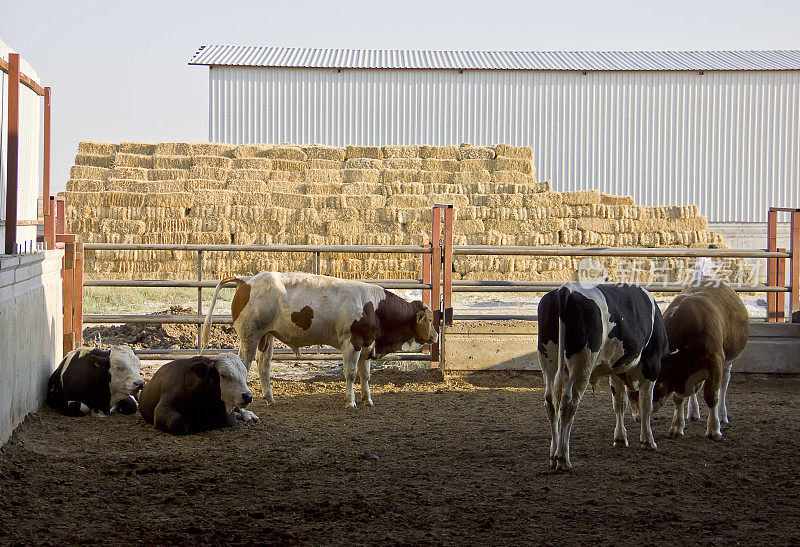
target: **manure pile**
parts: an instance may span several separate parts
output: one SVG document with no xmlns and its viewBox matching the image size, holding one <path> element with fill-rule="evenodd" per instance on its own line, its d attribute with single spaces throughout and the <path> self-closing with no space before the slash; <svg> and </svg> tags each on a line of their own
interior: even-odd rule
<svg viewBox="0 0 800 547">
<path fill-rule="evenodd" d="M 431 204 L 446 203 L 455 205 L 455 244 L 681 247 L 701 247 L 722 243 L 721 237 L 707 229 L 708 225 L 695 206 L 641 207 L 630 198 L 606 195 L 596 191 L 554 192 L 549 182 L 536 182 L 531 148 L 508 146 L 362 146 L 232 145 L 208 143 L 102 143 L 82 141 L 67 186 L 67 232 L 76 234 L 82 242 L 185 244 L 426 244 L 430 239 Z M 195 278 L 197 253 L 181 251 L 86 251 L 86 278 Z M 454 265 L 456 279 L 574 280 L 580 258 L 457 257 Z M 418 278 L 422 258 L 412 255 L 321 254 L 321 273 L 346 278 Z M 206 252 L 204 276 L 214 278 L 233 273 L 250 274 L 267 270 L 313 270 L 311 253 Z M 641 281 L 653 278 L 666 266 L 672 270 L 669 280 L 675 280 L 694 264 L 693 259 L 671 259 L 664 261 L 640 260 L 637 264 Z M 744 272 L 742 261 L 725 261 L 724 276 L 736 276 Z M 614 268 L 618 261 L 606 259 L 603 264 Z"/>
</svg>

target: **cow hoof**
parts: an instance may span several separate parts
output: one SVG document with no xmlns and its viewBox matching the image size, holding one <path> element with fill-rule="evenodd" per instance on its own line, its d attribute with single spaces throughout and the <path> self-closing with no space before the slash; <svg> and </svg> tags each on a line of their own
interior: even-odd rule
<svg viewBox="0 0 800 547">
<path fill-rule="evenodd" d="M 270 396 L 268 397 L 263 397 L 263 398 L 267 404 L 271 405 L 275 405 L 276 403 L 274 397 Z"/>
<path fill-rule="evenodd" d="M 235 416 L 240 420 L 244 422 L 257 422 L 261 419 L 254 413 L 248 410 L 243 409 L 236 413 L 238 414 Z"/>
<path fill-rule="evenodd" d="M 724 417 L 720 420 L 722 424 L 728 425 L 729 423 L 729 419 L 726 417 Z"/>
<path fill-rule="evenodd" d="M 684 435 L 684 431 L 676 427 L 672 427 L 669 431 L 669 436 L 672 437 L 683 437 Z"/>
<path fill-rule="evenodd" d="M 701 416 L 693 414 L 689 414 L 687 418 L 689 421 L 694 422 L 699 421 L 701 418 Z"/>
<path fill-rule="evenodd" d="M 717 433 L 715 432 L 713 433 L 707 432 L 705 436 L 709 439 L 715 441 L 723 440 L 722 439 L 723 437 L 721 433 Z"/>
<path fill-rule="evenodd" d="M 647 442 L 642 442 L 641 444 L 643 449 L 653 451 L 657 451 L 658 448 L 655 442 L 651 443 Z"/>
<path fill-rule="evenodd" d="M 356 408 L 356 403 L 354 402 L 348 402 L 345 406 L 346 409 L 351 409 Z"/>
<path fill-rule="evenodd" d="M 364 405 L 369 407 L 373 407 L 374 405 L 373 401 L 370 399 L 366 399 L 368 400 L 363 401 Z"/>
<path fill-rule="evenodd" d="M 623 448 L 629 446 L 627 439 L 615 439 L 613 443 L 614 448 L 615 447 L 619 447 Z"/>
<path fill-rule="evenodd" d="M 567 472 L 572 470 L 572 466 L 570 462 L 560 461 L 558 461 L 556 466 L 556 470 L 559 471 L 563 472 Z"/>
<path fill-rule="evenodd" d="M 551 469 L 556 469 L 557 467 L 557 460 L 555 457 L 551 457 L 549 461 L 549 465 Z"/>
</svg>

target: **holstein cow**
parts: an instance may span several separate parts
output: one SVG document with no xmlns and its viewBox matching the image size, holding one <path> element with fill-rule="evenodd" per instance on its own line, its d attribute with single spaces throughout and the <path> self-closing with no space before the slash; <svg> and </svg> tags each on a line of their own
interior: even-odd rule
<svg viewBox="0 0 800 547">
<path fill-rule="evenodd" d="M 550 463 L 554 469 L 570 468 L 569 441 L 575 413 L 588 384 L 594 385 L 601 376 L 612 375 L 612 394 L 616 416 L 614 445 L 628 444 L 624 421 L 626 403 L 625 382 L 642 391 L 642 418 L 640 440 L 646 447 L 657 448 L 650 426 L 653 385 L 658 375 L 661 358 L 667 354 L 667 339 L 662 316 L 650 293 L 640 287 L 625 285 L 568 283 L 544 296 L 538 307 L 539 328 L 538 351 L 545 382 L 545 405 L 551 427 Z"/>
<path fill-rule="evenodd" d="M 144 420 L 158 429 L 172 434 L 179 435 L 235 425 L 238 418 L 248 420 L 251 414 L 244 415 L 235 409 L 247 406 L 254 398 L 246 383 L 246 370 L 238 355 L 223 353 L 210 358 L 201 356 L 172 361 L 160 367 L 142 391 L 140 398 L 140 411 Z"/>
<path fill-rule="evenodd" d="M 368 407 L 373 405 L 369 388 L 370 360 L 399 350 L 416 351 L 425 344 L 439 341 L 431 310 L 420 301 L 409 302 L 380 287 L 358 281 L 304 273 L 264 272 L 251 277 L 229 276 L 218 283 L 204 323 L 203 341 L 207 343 L 215 304 L 221 285 L 233 281 L 238 285 L 231 306 L 233 323 L 240 342 L 239 354 L 248 369 L 258 349 L 258 367 L 264 398 L 274 404 L 274 399 L 270 379 L 270 368 L 275 338 L 287 345 L 300 357 L 299 348 L 314 345 L 328 345 L 341 350 L 346 384 L 347 407 L 356 407 L 354 384 L 357 371 L 360 378 L 362 400 Z"/>
<path fill-rule="evenodd" d="M 653 401 L 654 409 L 658 410 L 671 393 L 675 407 L 674 415 L 669 434 L 673 436 L 684 436 L 684 406 L 687 398 L 693 399 L 696 406 L 696 395 L 702 386 L 704 398 L 709 408 L 706 436 L 717 441 L 722 438 L 720 422 L 728 423 L 726 396 L 733 360 L 742 353 L 749 337 L 750 329 L 749 315 L 740 298 L 730 287 L 719 281 L 702 279 L 685 288 L 670 304 L 663 314 L 671 352 L 663 361 L 654 390 Z M 631 393 L 631 400 L 635 403 L 638 398 L 636 393 Z M 699 416 L 699 409 L 694 411 Z"/>
<path fill-rule="evenodd" d="M 107 350 L 92 348 L 80 348 L 69 352 L 49 378 L 46 400 L 47 404 L 69 416 L 82 416 L 88 414 L 103 417 L 114 412 L 133 414 L 136 409 L 136 403 L 133 397 L 141 390 L 145 383 L 140 374 L 141 362 L 129 346 L 117 346 Z"/>
</svg>

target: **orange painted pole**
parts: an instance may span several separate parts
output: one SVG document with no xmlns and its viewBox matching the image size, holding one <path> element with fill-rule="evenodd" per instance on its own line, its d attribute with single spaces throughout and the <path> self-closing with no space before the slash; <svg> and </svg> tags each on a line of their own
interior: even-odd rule
<svg viewBox="0 0 800 547">
<path fill-rule="evenodd" d="M 73 321 L 74 316 L 73 297 L 74 284 L 75 244 L 73 235 L 71 242 L 68 238 L 62 238 L 65 244 L 63 261 L 62 262 L 62 290 L 63 312 L 63 347 L 64 355 L 75 348 Z"/>
<path fill-rule="evenodd" d="M 422 282 L 429 285 L 431 281 L 431 259 L 430 255 L 422 255 Z M 431 289 L 426 288 L 422 290 L 422 302 L 429 307 L 431 307 Z M 426 247 L 431 248 L 431 243 L 427 243 Z"/>
<path fill-rule="evenodd" d="M 440 241 L 441 235 L 441 209 L 434 205 L 432 220 L 432 241 L 431 266 L 431 297 L 434 325 L 437 331 L 441 331 L 440 325 L 441 321 L 441 297 L 440 292 L 441 286 L 441 245 Z M 431 353 L 431 363 L 438 365 L 440 357 L 440 344 L 432 344 Z"/>
<path fill-rule="evenodd" d="M 51 213 L 50 204 L 50 184 L 51 152 L 51 87 L 44 87 L 44 116 L 43 139 L 43 191 L 42 195 L 43 209 L 43 216 L 46 218 Z"/>
<path fill-rule="evenodd" d="M 55 213 L 56 206 L 55 203 L 55 198 L 52 196 L 47 196 L 46 200 L 48 204 L 48 211 L 44 216 L 44 238 L 46 243 L 47 249 L 55 249 Z"/>
<path fill-rule="evenodd" d="M 768 214 L 768 223 L 767 246 L 768 251 L 777 251 L 777 217 L 778 211 L 770 208 Z M 777 298 L 775 293 L 767 293 L 767 313 L 766 320 L 769 322 L 776 322 Z M 774 286 L 777 282 L 777 259 L 772 258 L 767 260 L 767 285 Z"/>
<path fill-rule="evenodd" d="M 6 194 L 5 229 L 5 254 L 11 255 L 16 253 L 16 244 L 18 215 L 19 135 L 19 107 L 20 85 L 20 54 L 10 53 L 8 65 L 8 97 L 7 132 Z"/>
<path fill-rule="evenodd" d="M 792 314 L 796 312 L 800 311 L 800 209 L 796 209 L 791 214 L 790 237 L 791 266 L 790 277 L 790 310 Z"/>
<path fill-rule="evenodd" d="M 443 210 L 444 214 L 443 265 L 443 304 L 444 324 L 451 327 L 453 323 L 452 296 L 453 250 L 453 234 L 454 212 L 452 205 L 448 205 Z"/>
<path fill-rule="evenodd" d="M 774 293 L 776 297 L 775 314 L 775 321 L 780 322 L 785 322 L 785 311 L 786 293 Z M 776 286 L 786 286 L 786 259 L 784 258 L 777 259 L 776 278 Z M 783 248 L 777 248 L 778 251 L 784 252 L 787 250 Z"/>
<path fill-rule="evenodd" d="M 84 256 L 83 243 L 75 243 L 75 259 L 73 293 L 73 327 L 75 347 L 82 347 L 83 315 L 83 289 L 84 267 Z"/>
</svg>

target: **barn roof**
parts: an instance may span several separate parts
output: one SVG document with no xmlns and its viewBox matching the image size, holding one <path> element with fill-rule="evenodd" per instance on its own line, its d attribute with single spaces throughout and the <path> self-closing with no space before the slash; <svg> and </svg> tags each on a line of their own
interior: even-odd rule
<svg viewBox="0 0 800 547">
<path fill-rule="evenodd" d="M 800 70 L 800 50 L 726 51 L 536 51 L 450 51 L 404 50 L 329 49 L 228 45 L 202 45 L 192 56 L 189 65 L 268 67 L 382 69 L 425 69 L 544 70 L 609 71 L 675 71 Z"/>
</svg>

